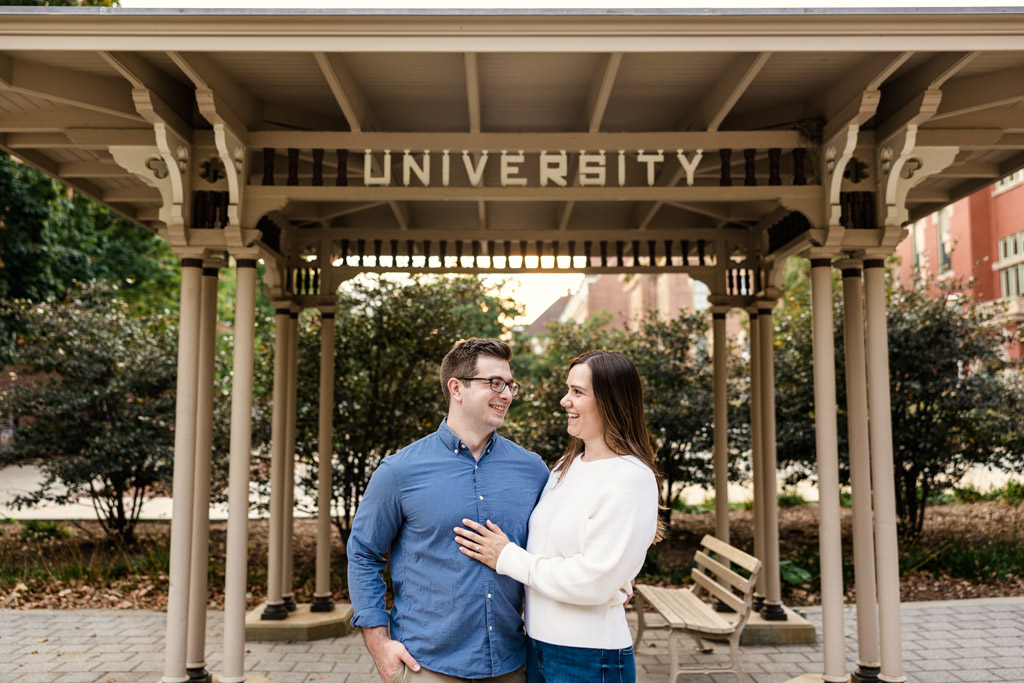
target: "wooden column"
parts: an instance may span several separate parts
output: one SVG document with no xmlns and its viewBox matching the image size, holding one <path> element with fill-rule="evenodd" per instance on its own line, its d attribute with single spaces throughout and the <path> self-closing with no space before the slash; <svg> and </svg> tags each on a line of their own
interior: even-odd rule
<svg viewBox="0 0 1024 683">
<path fill-rule="evenodd" d="M 288 613 L 283 598 L 284 516 L 284 491 L 286 484 L 285 441 L 287 425 L 287 396 L 289 353 L 289 321 L 291 310 L 279 302 L 276 307 L 271 442 L 271 485 L 269 519 L 267 599 L 261 620 L 285 620 Z"/>
<path fill-rule="evenodd" d="M 205 266 L 202 271 L 196 424 L 193 528 L 192 532 L 187 657 L 187 672 L 190 681 L 209 683 L 212 677 L 207 670 L 205 656 L 206 612 L 208 596 L 209 517 L 214 393 L 218 266 Z"/>
<path fill-rule="evenodd" d="M 843 612 L 844 592 L 842 566 L 836 390 L 833 326 L 831 258 L 820 258 L 811 260 L 811 300 L 816 451 L 819 497 L 819 536 L 821 579 L 822 631 L 824 666 L 822 679 L 828 683 L 846 683 L 850 680 L 846 670 Z"/>
<path fill-rule="evenodd" d="M 189 593 L 193 515 L 193 490 L 195 465 L 196 413 L 198 383 L 200 308 L 202 258 L 183 258 L 181 262 L 181 277 L 179 318 L 173 480 L 173 497 L 164 674 L 161 683 L 184 683 L 189 680 L 186 670 Z"/>
<path fill-rule="evenodd" d="M 287 611 L 292 612 L 296 610 L 293 589 L 293 566 L 295 463 L 296 426 L 297 410 L 298 319 L 298 314 L 294 309 L 289 315 L 288 338 L 289 350 L 287 376 L 287 397 L 285 443 L 285 486 L 283 492 L 283 508 L 284 522 L 282 570 L 282 598 Z"/>
<path fill-rule="evenodd" d="M 858 641 L 857 669 L 853 675 L 854 682 L 876 681 L 880 665 L 877 598 L 876 591 L 868 422 L 863 303 L 860 260 L 844 260 L 835 264 L 842 272 L 844 315 L 844 333 L 851 497 L 853 517 L 853 549 L 854 555 Z"/>
<path fill-rule="evenodd" d="M 761 472 L 763 467 L 762 454 L 760 350 L 760 333 L 757 308 L 748 309 L 749 321 L 749 387 L 751 451 L 751 474 L 753 482 L 754 554 L 765 565 L 764 536 L 764 501 L 763 482 Z M 765 593 L 765 572 L 761 571 L 758 576 L 753 607 L 756 611 L 762 610 Z"/>
<path fill-rule="evenodd" d="M 330 571 L 331 561 L 331 503 L 333 495 L 332 476 L 334 392 L 336 307 L 321 307 L 320 388 L 318 444 L 318 500 L 317 543 L 315 591 L 311 612 L 329 612 L 334 610 Z"/>
<path fill-rule="evenodd" d="M 224 651 L 223 671 L 219 683 L 244 683 L 246 679 L 244 671 L 246 600 L 247 584 L 249 492 L 252 433 L 252 411 L 257 264 L 254 258 L 236 260 L 236 293 L 234 327 L 228 498 L 228 511 L 225 576 Z"/>
<path fill-rule="evenodd" d="M 864 260 L 864 276 L 867 332 L 866 352 L 868 381 L 869 432 L 874 512 L 880 644 L 880 671 L 878 679 L 887 683 L 904 683 L 906 678 L 903 672 L 900 609 L 899 565 L 891 417 L 889 356 L 886 313 L 886 288 L 883 259 Z"/>
<path fill-rule="evenodd" d="M 713 329 L 713 382 L 714 420 L 714 466 L 716 537 L 729 544 L 728 455 L 727 351 L 726 326 L 726 315 L 728 307 L 712 307 Z"/>
<path fill-rule="evenodd" d="M 778 521 L 778 500 L 775 413 L 775 402 L 773 324 L 772 310 L 777 301 L 773 300 L 759 300 L 759 324 L 761 417 L 762 439 L 762 485 L 764 500 L 764 552 L 765 596 L 761 614 L 764 619 L 770 621 L 785 621 L 787 616 L 782 606 L 781 593 Z"/>
</svg>

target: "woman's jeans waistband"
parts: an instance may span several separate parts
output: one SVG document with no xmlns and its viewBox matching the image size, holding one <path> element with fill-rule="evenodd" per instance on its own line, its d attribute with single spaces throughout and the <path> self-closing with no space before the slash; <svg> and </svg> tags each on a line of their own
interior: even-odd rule
<svg viewBox="0 0 1024 683">
<path fill-rule="evenodd" d="M 634 654 L 632 647 L 611 650 L 573 647 L 555 645 L 528 638 L 527 663 L 527 683 L 635 683 L 636 679 Z"/>
</svg>

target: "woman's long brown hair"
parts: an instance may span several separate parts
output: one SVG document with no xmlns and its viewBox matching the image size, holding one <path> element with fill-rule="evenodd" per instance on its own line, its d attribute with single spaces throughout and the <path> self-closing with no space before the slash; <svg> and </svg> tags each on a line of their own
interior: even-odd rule
<svg viewBox="0 0 1024 683">
<path fill-rule="evenodd" d="M 631 360 L 622 353 L 614 351 L 590 351 L 580 355 L 570 363 L 569 370 L 578 365 L 586 365 L 591 369 L 594 395 L 604 430 L 604 442 L 615 454 L 635 456 L 651 469 L 655 476 L 660 492 L 662 477 L 655 463 L 655 453 L 645 419 L 643 391 L 639 373 Z M 554 471 L 559 473 L 559 481 L 563 478 L 574 460 L 583 454 L 585 445 L 583 441 L 575 437 L 570 437 L 566 450 L 554 467 Z M 663 538 L 665 530 L 660 515 L 655 542 Z"/>
</svg>

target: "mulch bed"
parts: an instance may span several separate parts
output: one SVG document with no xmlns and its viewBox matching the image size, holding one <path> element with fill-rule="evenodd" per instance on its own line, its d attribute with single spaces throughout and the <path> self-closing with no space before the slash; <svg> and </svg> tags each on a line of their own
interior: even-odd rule
<svg viewBox="0 0 1024 683">
<path fill-rule="evenodd" d="M 143 522 L 137 530 L 141 550 L 129 551 L 104 542 L 98 526 L 94 521 L 63 525 L 69 537 L 37 541 L 22 541 L 18 524 L 0 525 L 0 608 L 31 609 L 165 609 L 168 578 L 164 572 L 144 569 L 115 576 L 106 568 L 135 555 L 165 557 L 169 530 L 167 523 Z M 968 505 L 946 505 L 929 509 L 924 532 L 916 543 L 919 556 L 968 538 L 976 540 L 990 532 L 1024 539 L 1024 506 L 1013 507 L 995 501 Z M 1024 566 L 1016 575 L 981 581 L 969 581 L 922 570 L 909 572 L 900 580 L 903 601 L 937 600 L 1024 595 Z M 713 515 L 674 514 L 671 535 L 658 549 L 659 575 L 641 580 L 668 583 L 686 575 L 701 536 L 713 532 Z M 807 558 L 816 556 L 818 539 L 817 508 L 810 506 L 779 509 L 781 557 Z M 295 592 L 298 602 L 310 601 L 314 590 L 316 521 L 302 519 L 295 522 Z M 249 528 L 250 574 L 248 601 L 251 608 L 263 600 L 269 525 L 264 521 L 252 521 Z M 211 572 L 209 608 L 223 609 L 223 569 L 226 528 L 222 522 L 211 525 Z M 731 512 L 731 543 L 744 548 L 752 547 L 752 513 L 744 511 Z M 343 548 L 336 530 L 332 528 L 333 585 L 336 599 L 345 600 Z M 784 602 L 793 606 L 820 604 L 819 594 L 804 587 L 785 587 Z M 844 558 L 851 558 L 851 511 L 842 510 Z M 21 568 L 34 570 L 36 575 L 18 580 L 12 579 Z M 847 601 L 854 601 L 852 585 L 848 582 Z M 77 574 L 66 566 L 78 566 Z"/>
</svg>

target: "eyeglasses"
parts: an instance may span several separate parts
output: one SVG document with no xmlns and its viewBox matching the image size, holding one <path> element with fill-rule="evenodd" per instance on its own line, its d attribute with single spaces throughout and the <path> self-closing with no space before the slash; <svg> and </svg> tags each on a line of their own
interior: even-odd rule
<svg viewBox="0 0 1024 683">
<path fill-rule="evenodd" d="M 455 378 L 463 381 L 484 381 L 489 382 L 490 389 L 496 393 L 502 393 L 508 387 L 513 398 L 517 395 L 521 387 L 519 383 L 514 382 L 509 383 L 502 379 L 497 377 L 486 378 L 482 377 L 458 377 Z"/>
</svg>

